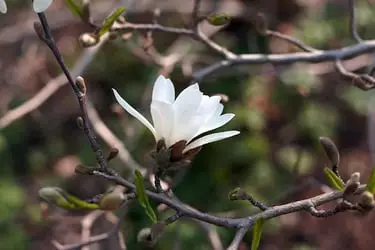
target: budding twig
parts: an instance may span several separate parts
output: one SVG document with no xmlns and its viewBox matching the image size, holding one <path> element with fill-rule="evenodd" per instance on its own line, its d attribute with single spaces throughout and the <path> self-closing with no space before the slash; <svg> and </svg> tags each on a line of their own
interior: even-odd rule
<svg viewBox="0 0 375 250">
<path fill-rule="evenodd" d="M 84 131 L 86 134 L 93 150 L 96 156 L 96 158 L 101 168 L 106 169 L 108 168 L 108 164 L 105 158 L 98 142 L 97 141 L 95 133 L 93 131 L 92 126 L 89 120 L 87 112 L 86 101 L 86 94 L 82 92 L 86 92 L 86 88 L 82 78 L 78 78 L 77 82 L 73 80 L 73 78 L 70 73 L 57 47 L 54 39 L 48 24 L 48 22 L 44 13 L 38 13 L 39 18 L 45 35 L 40 34 L 39 30 L 37 31 L 38 35 L 46 44 L 50 49 L 55 57 L 60 67 L 64 73 L 78 100 L 80 108 L 82 114 L 83 126 Z"/>
</svg>

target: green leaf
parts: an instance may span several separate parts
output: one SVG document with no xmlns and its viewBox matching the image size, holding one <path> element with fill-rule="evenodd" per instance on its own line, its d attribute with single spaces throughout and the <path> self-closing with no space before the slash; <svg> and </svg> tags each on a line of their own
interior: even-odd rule
<svg viewBox="0 0 375 250">
<path fill-rule="evenodd" d="M 65 0 L 65 2 L 67 6 L 73 15 L 77 16 L 81 18 L 83 18 L 83 10 L 81 5 L 76 3 L 75 0 Z"/>
<path fill-rule="evenodd" d="M 257 250 L 259 246 L 262 232 L 263 228 L 263 227 L 265 220 L 263 217 L 260 217 L 255 223 L 252 234 L 252 239 L 251 250 Z"/>
<path fill-rule="evenodd" d="M 217 26 L 221 26 L 226 24 L 230 22 L 231 18 L 229 15 L 222 13 L 216 13 L 211 15 L 210 15 L 205 19 L 212 25 Z"/>
<path fill-rule="evenodd" d="M 99 205 L 94 203 L 89 203 L 85 201 L 78 198 L 78 197 L 67 194 L 66 197 L 66 198 L 70 203 L 74 205 L 76 209 L 99 209 Z"/>
<path fill-rule="evenodd" d="M 375 193 L 375 168 L 372 168 L 371 174 L 368 181 L 366 188 L 367 190 L 373 194 Z"/>
<path fill-rule="evenodd" d="M 97 204 L 89 203 L 76 197 L 69 194 L 62 189 L 57 187 L 45 187 L 39 190 L 39 194 L 40 198 L 49 203 L 68 210 L 75 210 L 94 209 L 98 209 L 99 207 Z"/>
<path fill-rule="evenodd" d="M 99 30 L 98 32 L 98 36 L 100 37 L 110 30 L 110 29 L 116 20 L 125 12 L 125 8 L 123 7 L 119 7 L 121 8 L 118 8 L 114 11 L 107 17 L 105 19 L 103 22 L 103 24 Z"/>
<path fill-rule="evenodd" d="M 333 188 L 337 189 L 338 190 L 343 191 L 345 186 L 345 184 L 342 179 L 335 174 L 331 169 L 326 167 L 327 168 L 324 168 L 325 175 L 327 176 L 328 180 Z"/>
<path fill-rule="evenodd" d="M 135 170 L 135 178 L 136 192 L 138 201 L 143 208 L 144 208 L 146 213 L 150 219 L 154 224 L 157 223 L 157 217 L 153 209 L 150 204 L 147 196 L 145 192 L 143 177 L 141 173 L 137 170 Z"/>
</svg>

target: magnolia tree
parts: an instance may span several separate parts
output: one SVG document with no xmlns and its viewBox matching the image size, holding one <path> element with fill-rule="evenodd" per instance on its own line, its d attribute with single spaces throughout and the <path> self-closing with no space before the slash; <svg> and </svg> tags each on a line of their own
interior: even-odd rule
<svg viewBox="0 0 375 250">
<path fill-rule="evenodd" d="M 90 237 L 84 241 L 66 243 L 52 242 L 57 249 L 79 249 L 105 240 L 118 233 L 122 249 L 126 249 L 121 230 L 127 208 L 138 201 L 150 221 L 149 226 L 139 231 L 137 238 L 140 244 L 154 246 L 169 226 L 181 219 L 186 219 L 210 224 L 228 229 L 236 229 L 236 234 L 228 246 L 223 246 L 218 235 L 212 242 L 212 249 L 238 249 L 247 231 L 252 231 L 251 249 L 257 249 L 260 243 L 263 224 L 267 221 L 286 214 L 304 211 L 316 217 L 327 217 L 349 211 L 364 215 L 370 212 L 374 206 L 375 172 L 368 179 L 362 180 L 358 172 L 350 173 L 348 180 L 339 175 L 340 155 L 333 141 L 325 136 L 319 138 L 322 147 L 325 151 L 331 165 L 325 168 L 324 172 L 331 187 L 327 192 L 316 196 L 279 205 L 268 206 L 239 187 L 232 187 L 228 197 L 231 201 L 244 200 L 260 211 L 249 216 L 241 217 L 219 216 L 195 209 L 177 198 L 174 192 L 173 178 L 180 172 L 187 169 L 204 145 L 218 141 L 238 140 L 241 129 L 219 132 L 212 132 L 236 118 L 234 113 L 224 113 L 224 105 L 228 100 L 227 96 L 221 94 L 210 96 L 202 93 L 198 82 L 205 78 L 231 66 L 262 64 L 284 65 L 298 62 L 313 63 L 331 61 L 342 77 L 351 80 L 353 87 L 368 90 L 374 88 L 375 84 L 371 69 L 369 73 L 359 74 L 347 70 L 343 64 L 344 60 L 375 51 L 375 42 L 371 40 L 363 40 L 357 33 L 354 0 L 348 0 L 350 23 L 349 27 L 356 44 L 334 50 L 319 50 L 308 46 L 295 38 L 268 29 L 267 22 L 261 13 L 253 18 L 257 32 L 266 37 L 276 37 L 295 47 L 299 51 L 282 54 L 236 54 L 213 40 L 202 29 L 202 25 L 212 25 L 219 29 L 231 23 L 231 17 L 225 13 L 202 13 L 199 0 L 195 0 L 192 11 L 192 24 L 187 28 L 164 26 L 158 22 L 159 11 L 155 10 L 153 23 L 131 23 L 125 20 L 125 8 L 114 9 L 100 25 L 93 23 L 90 14 L 90 1 L 82 1 L 66 0 L 66 6 L 92 30 L 79 36 L 80 44 L 90 52 L 98 50 L 103 43 L 116 36 L 121 34 L 124 40 L 134 31 L 146 31 L 147 52 L 153 58 L 153 62 L 164 68 L 167 76 L 173 66 L 182 56 L 167 58 L 148 48 L 153 47 L 153 32 L 171 33 L 192 38 L 221 57 L 210 65 L 191 72 L 192 82 L 177 95 L 172 80 L 162 75 L 154 79 L 150 107 L 152 123 L 142 114 L 123 98 L 123 94 L 113 88 L 113 98 L 129 114 L 135 118 L 149 130 L 155 139 L 154 148 L 150 155 L 152 159 L 152 167 L 144 168 L 130 157 L 128 151 L 121 142 L 116 144 L 121 146 L 114 147 L 106 158 L 97 139 L 96 133 L 106 141 L 107 137 L 114 138 L 111 142 L 119 141 L 103 122 L 98 122 L 98 117 L 88 99 L 87 86 L 83 77 L 79 76 L 83 66 L 69 70 L 64 61 L 49 26 L 48 17 L 48 7 L 53 4 L 52 0 L 33 0 L 32 7 L 39 19 L 34 25 L 36 35 L 49 47 L 78 101 L 81 114 L 77 119 L 78 126 L 86 135 L 92 150 L 96 154 L 97 167 L 78 165 L 75 170 L 78 175 L 97 176 L 115 185 L 106 192 L 85 200 L 81 199 L 58 187 L 42 187 L 39 192 L 40 199 L 47 204 L 44 211 L 48 212 L 47 207 L 56 206 L 67 210 L 82 211 L 99 210 L 111 212 L 119 212 L 117 222 L 114 228 L 108 232 Z M 37 107 L 35 105 L 30 108 L 17 109 L 12 115 L 5 115 L 0 121 L 2 129 Z M 108 164 L 114 157 L 120 157 L 128 168 L 133 170 L 129 176 L 122 176 Z M 7 7 L 5 0 L 0 0 L 0 11 L 6 15 Z M 327 209 L 323 209 L 319 206 L 334 201 L 334 205 Z M 150 200 L 165 207 L 156 211 Z M 170 212 L 174 211 L 173 215 L 165 219 L 160 219 Z"/>
</svg>

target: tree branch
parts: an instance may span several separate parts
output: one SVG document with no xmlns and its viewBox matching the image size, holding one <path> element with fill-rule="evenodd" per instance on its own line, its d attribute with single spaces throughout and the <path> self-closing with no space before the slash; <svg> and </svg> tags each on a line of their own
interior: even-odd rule
<svg viewBox="0 0 375 250">
<path fill-rule="evenodd" d="M 339 199 L 343 197 L 343 192 L 339 191 L 334 191 L 306 199 L 282 205 L 270 207 L 266 210 L 252 216 L 241 218 L 229 218 L 216 216 L 201 212 L 190 207 L 176 200 L 169 197 L 162 193 L 158 193 L 150 191 L 146 191 L 147 196 L 157 202 L 165 204 L 178 212 L 183 216 L 197 219 L 212 224 L 219 226 L 231 228 L 240 228 L 251 227 L 255 221 L 261 217 L 265 219 L 270 219 L 278 216 L 308 209 L 311 207 L 317 207 L 328 202 Z M 128 188 L 134 191 L 136 189 L 135 185 L 119 176 L 108 175 L 108 174 L 98 171 L 94 171 L 90 174 L 97 176 L 100 176 L 117 184 Z M 362 185 L 355 194 L 359 194 L 365 190 L 365 185 Z"/>
</svg>

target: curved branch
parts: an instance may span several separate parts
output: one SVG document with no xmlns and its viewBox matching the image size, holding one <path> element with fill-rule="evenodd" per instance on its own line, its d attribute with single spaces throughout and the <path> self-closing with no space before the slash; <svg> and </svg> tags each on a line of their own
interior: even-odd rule
<svg viewBox="0 0 375 250">
<path fill-rule="evenodd" d="M 39 107 L 48 99 L 58 90 L 67 83 L 67 81 L 64 74 L 62 74 L 57 77 L 51 80 L 33 97 L 21 105 L 13 109 L 8 111 L 4 116 L 0 118 L 0 129 L 4 129 L 13 122 L 21 118 L 25 115 L 35 110 Z M 107 39 L 105 36 L 100 42 L 96 45 L 90 48 L 86 49 L 76 62 L 72 70 L 72 76 L 75 77 L 83 73 L 101 47 Z"/>
<path fill-rule="evenodd" d="M 328 202 L 339 199 L 343 197 L 343 192 L 339 191 L 334 191 L 306 199 L 282 205 L 270 207 L 266 210 L 252 216 L 241 218 L 229 218 L 216 216 L 201 212 L 176 200 L 169 197 L 162 193 L 157 193 L 150 191 L 145 191 L 148 197 L 158 202 L 165 204 L 178 212 L 183 216 L 197 219 L 212 224 L 219 226 L 231 228 L 250 228 L 256 220 L 260 218 L 269 219 L 282 215 L 300 211 L 308 210 L 312 207 L 317 207 Z M 91 174 L 105 178 L 132 190 L 135 190 L 135 185 L 119 176 L 112 176 L 99 171 L 93 171 Z M 365 185 L 363 185 L 358 189 L 357 194 L 363 192 L 365 189 Z"/>
</svg>

